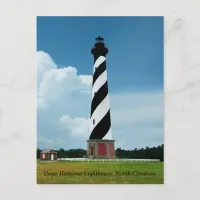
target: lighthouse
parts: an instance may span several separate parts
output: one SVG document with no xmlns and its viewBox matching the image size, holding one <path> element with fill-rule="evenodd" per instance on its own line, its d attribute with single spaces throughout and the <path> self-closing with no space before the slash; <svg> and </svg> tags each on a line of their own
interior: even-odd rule
<svg viewBox="0 0 200 200">
<path fill-rule="evenodd" d="M 106 56 L 108 53 L 108 48 L 105 46 L 103 38 L 99 36 L 95 40 L 95 44 L 91 51 L 94 57 L 93 73 L 92 92 L 91 108 L 90 119 L 90 134 L 88 142 L 88 148 L 87 153 L 88 157 L 93 158 L 115 158 L 115 151 L 114 144 L 115 140 L 112 139 L 111 124 L 111 118 L 109 98 L 108 87 L 108 83 L 106 65 Z"/>
</svg>

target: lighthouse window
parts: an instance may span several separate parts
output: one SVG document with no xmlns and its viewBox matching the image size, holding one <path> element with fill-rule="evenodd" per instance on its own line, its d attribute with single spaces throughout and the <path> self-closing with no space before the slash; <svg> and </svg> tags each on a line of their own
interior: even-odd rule
<svg viewBox="0 0 200 200">
<path fill-rule="evenodd" d="M 93 126 L 95 123 L 95 119 L 93 119 Z"/>
</svg>

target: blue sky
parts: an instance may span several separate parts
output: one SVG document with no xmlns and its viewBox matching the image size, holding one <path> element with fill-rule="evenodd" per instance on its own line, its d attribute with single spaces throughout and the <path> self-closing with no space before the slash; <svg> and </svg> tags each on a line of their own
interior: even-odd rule
<svg viewBox="0 0 200 200">
<path fill-rule="evenodd" d="M 91 85 L 93 66 L 93 57 L 90 51 L 94 44 L 94 39 L 100 35 L 104 38 L 109 50 L 107 57 L 107 66 L 109 90 L 111 112 L 112 134 L 114 139 L 116 139 L 116 147 L 128 149 L 140 148 L 148 146 L 155 146 L 164 143 L 164 114 L 163 107 L 164 101 L 163 84 L 164 66 L 163 17 L 37 17 L 37 42 L 38 92 L 38 147 L 43 148 L 86 148 L 86 141 L 89 135 L 88 125 L 89 121 L 88 117 L 90 112 L 91 93 Z"/>
<path fill-rule="evenodd" d="M 94 44 L 94 39 L 99 35 L 105 38 L 105 42 L 109 49 L 109 52 L 107 56 L 107 66 L 109 82 L 109 87 L 110 91 L 123 90 L 159 89 L 163 89 L 163 17 L 38 17 L 37 38 L 37 50 L 41 50 L 49 53 L 59 68 L 67 65 L 76 66 L 79 74 L 91 74 L 93 58 L 90 52 L 91 49 Z"/>
</svg>

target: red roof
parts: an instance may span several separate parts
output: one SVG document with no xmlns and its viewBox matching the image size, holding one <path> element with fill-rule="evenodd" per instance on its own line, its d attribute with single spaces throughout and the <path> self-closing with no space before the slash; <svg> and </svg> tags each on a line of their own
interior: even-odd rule
<svg viewBox="0 0 200 200">
<path fill-rule="evenodd" d="M 55 152 L 56 154 L 56 151 L 52 149 L 45 149 L 40 153 L 44 153 Z"/>
</svg>

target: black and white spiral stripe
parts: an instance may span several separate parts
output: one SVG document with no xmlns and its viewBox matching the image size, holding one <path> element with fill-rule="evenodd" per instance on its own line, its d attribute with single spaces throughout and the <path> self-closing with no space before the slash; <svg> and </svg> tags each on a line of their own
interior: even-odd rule
<svg viewBox="0 0 200 200">
<path fill-rule="evenodd" d="M 95 60 L 94 65 L 93 77 L 92 94 L 91 115 L 91 134 L 89 139 L 112 139 L 111 128 L 110 109 L 109 105 L 108 90 L 107 74 L 106 67 L 106 59 L 104 56 L 100 56 Z"/>
</svg>

